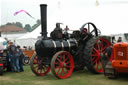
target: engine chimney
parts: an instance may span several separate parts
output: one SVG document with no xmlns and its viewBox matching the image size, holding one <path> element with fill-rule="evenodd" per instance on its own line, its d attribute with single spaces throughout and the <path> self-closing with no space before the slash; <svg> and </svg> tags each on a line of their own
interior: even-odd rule
<svg viewBox="0 0 128 85">
<path fill-rule="evenodd" d="M 42 4 L 40 5 L 41 11 L 41 34 L 45 39 L 47 36 L 47 4 Z"/>
</svg>

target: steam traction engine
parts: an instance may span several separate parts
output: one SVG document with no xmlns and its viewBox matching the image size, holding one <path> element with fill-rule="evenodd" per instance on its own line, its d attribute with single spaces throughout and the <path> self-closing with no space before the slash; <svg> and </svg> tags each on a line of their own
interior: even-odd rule
<svg viewBox="0 0 128 85">
<path fill-rule="evenodd" d="M 83 70 L 86 65 L 88 69 L 88 70 L 94 73 L 102 73 L 103 71 L 102 64 L 102 60 L 100 56 L 103 55 L 105 48 L 111 45 L 110 41 L 105 36 L 103 37 L 99 36 L 100 32 L 93 23 L 90 23 L 90 22 L 83 25 L 80 29 L 80 30 L 73 31 L 70 35 L 67 30 L 68 30 L 68 26 L 64 31 L 60 28 L 60 23 L 58 23 L 56 24 L 56 28 L 51 32 L 50 37 L 47 37 L 47 19 L 46 15 L 47 11 L 47 5 L 44 4 L 39 6 L 41 6 L 41 15 L 42 35 L 42 39 L 38 40 L 35 44 L 35 52 L 32 58 L 31 63 L 31 68 L 34 73 L 38 76 L 42 76 L 47 74 L 50 70 L 51 68 L 52 73 L 58 78 L 65 79 L 63 78 L 67 78 L 72 74 L 73 70 Z M 111 57 L 110 60 L 112 59 Z M 92 28 L 94 29 L 91 29 Z"/>
</svg>

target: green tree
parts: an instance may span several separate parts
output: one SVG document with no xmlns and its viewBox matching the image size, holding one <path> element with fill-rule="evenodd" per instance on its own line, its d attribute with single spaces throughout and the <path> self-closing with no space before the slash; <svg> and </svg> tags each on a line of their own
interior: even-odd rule
<svg viewBox="0 0 128 85">
<path fill-rule="evenodd" d="M 24 28 L 26 31 L 31 32 L 31 30 L 32 30 L 30 25 L 28 24 L 26 24 Z"/>
<path fill-rule="evenodd" d="M 9 22 L 4 26 L 13 25 L 11 24 L 13 23 Z"/>
<path fill-rule="evenodd" d="M 16 22 L 15 25 L 21 28 L 23 28 L 23 27 L 22 23 L 18 22 Z"/>
</svg>

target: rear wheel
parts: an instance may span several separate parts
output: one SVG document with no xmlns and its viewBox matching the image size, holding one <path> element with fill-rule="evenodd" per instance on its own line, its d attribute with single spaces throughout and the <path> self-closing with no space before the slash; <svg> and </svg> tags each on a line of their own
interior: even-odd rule
<svg viewBox="0 0 128 85">
<path fill-rule="evenodd" d="M 103 73 L 103 69 L 102 64 L 103 62 L 101 56 L 103 55 L 106 48 L 111 45 L 110 41 L 109 41 L 108 37 L 94 37 L 88 41 L 84 50 L 84 57 L 86 65 L 89 71 L 93 72 L 94 73 Z M 112 57 L 110 57 L 109 60 L 110 62 L 112 59 Z"/>
<path fill-rule="evenodd" d="M 45 64 L 41 63 L 43 62 L 43 60 L 39 58 L 36 54 L 35 52 L 32 57 L 30 65 L 31 67 L 32 72 L 38 76 L 42 76 L 47 74 L 50 70 L 50 65 Z"/>
<path fill-rule="evenodd" d="M 74 67 L 74 63 L 72 55 L 68 52 L 66 51 L 59 51 L 61 52 L 57 52 L 53 57 L 51 63 L 51 70 L 54 75 L 58 78 L 63 79 L 67 78 L 72 74 Z"/>
</svg>

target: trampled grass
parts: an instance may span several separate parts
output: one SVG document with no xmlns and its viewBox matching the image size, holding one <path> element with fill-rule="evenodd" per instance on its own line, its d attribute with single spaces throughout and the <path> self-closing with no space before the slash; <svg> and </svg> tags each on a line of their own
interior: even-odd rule
<svg viewBox="0 0 128 85">
<path fill-rule="evenodd" d="M 107 79 L 106 76 L 105 78 L 103 74 L 96 74 L 98 75 L 90 73 L 88 70 L 77 72 L 73 72 L 73 74 L 67 79 L 58 79 L 51 73 L 47 74 L 49 75 L 43 76 L 37 76 L 33 74 L 30 68 L 30 66 L 24 66 L 25 72 L 15 73 L 7 72 L 3 74 L 5 75 L 1 76 L 0 77 L 0 85 L 128 85 L 128 77 L 123 77 L 113 80 Z"/>
</svg>

